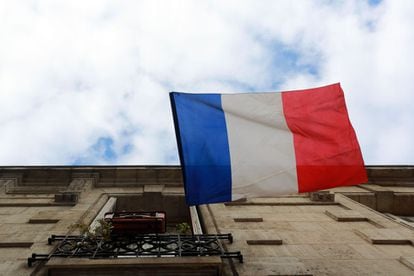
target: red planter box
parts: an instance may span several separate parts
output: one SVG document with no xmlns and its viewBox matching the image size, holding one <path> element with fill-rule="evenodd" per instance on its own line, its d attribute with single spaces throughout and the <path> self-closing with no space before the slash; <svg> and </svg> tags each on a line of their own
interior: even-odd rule
<svg viewBox="0 0 414 276">
<path fill-rule="evenodd" d="M 106 213 L 104 217 L 105 220 L 111 222 L 113 227 L 112 234 L 139 234 L 162 233 L 166 233 L 166 219 L 165 212 L 161 211 L 155 211 L 153 212 L 116 212 Z"/>
</svg>

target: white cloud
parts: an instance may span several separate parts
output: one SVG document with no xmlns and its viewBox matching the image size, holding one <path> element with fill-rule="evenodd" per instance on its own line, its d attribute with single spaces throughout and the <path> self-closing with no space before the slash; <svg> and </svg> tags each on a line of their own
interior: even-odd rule
<svg viewBox="0 0 414 276">
<path fill-rule="evenodd" d="M 340 81 L 345 91 L 351 119 L 357 131 L 367 164 L 380 164 L 414 163 L 414 145 L 409 139 L 414 136 L 413 112 L 410 104 L 414 102 L 414 71 L 411 67 L 414 45 L 414 4 L 410 1 L 384 1 L 376 6 L 370 6 L 366 1 L 210 1 L 206 2 L 186 1 L 3 1 L 0 10 L 0 106 L 0 164 L 70 164 L 83 157 L 91 163 L 148 164 L 178 163 L 168 95 L 168 91 L 236 91 L 251 90 L 264 91 L 301 88 Z M 94 155 L 94 147 L 101 137 L 111 137 L 115 158 L 103 161 L 101 152 Z"/>
</svg>

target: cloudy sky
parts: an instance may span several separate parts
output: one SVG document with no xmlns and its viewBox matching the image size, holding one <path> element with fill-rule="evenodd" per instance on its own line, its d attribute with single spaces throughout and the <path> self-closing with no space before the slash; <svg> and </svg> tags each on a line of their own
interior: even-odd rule
<svg viewBox="0 0 414 276">
<path fill-rule="evenodd" d="M 340 82 L 345 92 L 350 117 L 358 136 L 366 164 L 414 164 L 414 2 L 410 0 L 357 1 L 245 1 L 241 0 L 231 1 L 55 1 L 14 1 L 2 0 L 0 4 L 0 165 L 147 164 L 179 164 L 168 94 L 169 91 L 206 92 L 243 92 L 292 90 Z"/>
</svg>

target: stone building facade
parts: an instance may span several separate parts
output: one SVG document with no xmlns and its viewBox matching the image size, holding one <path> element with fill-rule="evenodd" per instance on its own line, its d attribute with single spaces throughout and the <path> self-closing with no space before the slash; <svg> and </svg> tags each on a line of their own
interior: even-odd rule
<svg viewBox="0 0 414 276">
<path fill-rule="evenodd" d="M 337 188 L 322 192 L 270 198 L 259 198 L 220 204 L 203 205 L 189 208 L 185 203 L 180 167 L 174 166 L 97 166 L 87 167 L 66 166 L 62 167 L 0 167 L 0 275 L 199 275 L 414 275 L 414 166 L 387 166 L 368 167 L 369 183 L 348 187 Z M 197 237 L 231 234 L 233 239 L 220 241 L 220 252 L 240 252 L 240 255 L 225 255 L 230 258 L 221 258 L 219 254 L 204 254 L 176 257 L 163 254 L 158 255 L 105 257 L 96 255 L 91 258 L 74 255 L 70 257 L 51 256 L 59 247 L 59 241 L 49 240 L 52 235 L 66 237 L 79 235 L 71 226 L 77 223 L 93 225 L 108 211 L 147 211 L 152 210 L 165 211 L 167 215 L 167 233 L 178 236 L 174 226 L 184 222 L 190 224 L 193 232 Z M 178 243 L 186 244 L 182 238 Z"/>
</svg>

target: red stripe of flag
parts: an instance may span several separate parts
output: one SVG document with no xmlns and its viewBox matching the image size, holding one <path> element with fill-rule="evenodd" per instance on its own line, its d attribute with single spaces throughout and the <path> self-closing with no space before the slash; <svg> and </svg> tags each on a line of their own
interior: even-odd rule
<svg viewBox="0 0 414 276">
<path fill-rule="evenodd" d="M 354 130 L 349 120 L 342 89 L 338 83 L 323 87 L 282 93 L 284 113 L 289 129 L 293 132 L 297 171 L 298 185 L 299 192 L 306 192 L 347 185 L 352 185 L 367 182 L 367 177 L 361 152 Z"/>
</svg>

